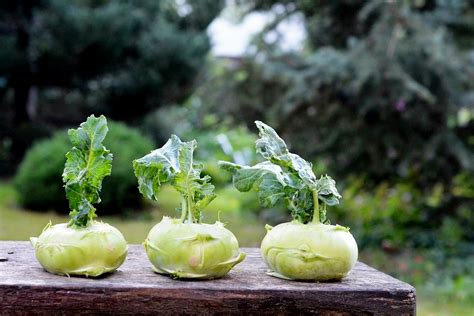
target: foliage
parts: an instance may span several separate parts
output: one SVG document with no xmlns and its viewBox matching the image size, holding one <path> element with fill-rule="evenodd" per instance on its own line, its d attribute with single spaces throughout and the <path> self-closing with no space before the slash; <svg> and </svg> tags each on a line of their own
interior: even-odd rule
<svg viewBox="0 0 474 316">
<path fill-rule="evenodd" d="M 347 180 L 345 187 L 342 191 L 344 198 L 339 206 L 335 207 L 331 220 L 340 221 L 344 220 L 356 237 L 361 248 L 368 247 L 380 247 L 389 252 L 397 252 L 407 248 L 434 248 L 448 250 L 453 249 L 458 256 L 464 256 L 474 249 L 469 241 L 474 237 L 470 228 L 474 223 L 469 210 L 473 207 L 472 200 L 458 201 L 457 208 L 448 209 L 445 202 L 456 188 L 456 186 L 447 186 L 441 182 L 428 193 L 424 193 L 422 189 L 409 182 L 402 182 L 392 185 L 385 181 L 372 190 L 365 188 L 365 178 Z"/>
<path fill-rule="evenodd" d="M 104 177 L 110 176 L 112 169 L 112 164 L 113 154 L 103 146 L 103 142 L 108 132 L 108 128 L 106 119 L 103 115 L 98 118 L 92 115 L 77 129 L 69 129 L 68 134 L 73 147 L 66 155 L 66 161 L 64 170 L 62 175 L 67 197 L 71 211 L 71 225 L 79 227 L 85 227 L 96 217 L 94 204 L 101 202 L 99 195 Z"/>
<path fill-rule="evenodd" d="M 33 143 L 43 138 L 50 136 L 52 132 L 52 129 L 50 125 L 41 123 L 21 124 L 15 126 L 14 128 L 9 125 L 8 114 L 3 111 L 0 117 L 0 175 L 8 177 L 14 175 L 17 166 L 25 150 Z M 13 129 L 16 137 L 10 137 L 9 135 Z"/>
<path fill-rule="evenodd" d="M 292 213 L 293 218 L 303 223 L 326 221 L 326 205 L 335 205 L 339 203 L 340 196 L 335 186 L 335 181 L 326 175 L 317 179 L 312 169 L 312 165 L 296 154 L 290 153 L 285 143 L 278 135 L 274 129 L 260 121 L 256 121 L 260 137 L 256 143 L 257 152 L 264 157 L 267 161 L 255 165 L 251 167 L 223 161 L 219 163 L 222 168 L 233 173 L 233 183 L 240 192 L 247 192 L 253 189 L 257 191 L 261 204 L 265 207 L 273 207 L 279 200 L 284 200 L 287 207 Z"/>
<path fill-rule="evenodd" d="M 163 143 L 167 140 L 170 134 L 175 134 L 187 139 L 195 139 L 200 144 L 195 153 L 197 159 L 203 162 L 204 167 L 203 172 L 211 176 L 215 185 L 220 186 L 226 185 L 230 182 L 231 178 L 230 174 L 221 171 L 217 163 L 220 160 L 224 160 L 233 161 L 240 164 L 253 164 L 257 162 L 257 156 L 254 149 L 256 138 L 246 127 L 231 125 L 229 122 L 220 120 L 214 115 L 208 113 L 205 105 L 201 103 L 199 97 L 193 97 L 183 106 L 175 106 L 165 107 L 149 114 L 145 119 L 142 125 L 142 130 L 153 138 L 157 144 Z"/>
<path fill-rule="evenodd" d="M 19 193 L 19 203 L 25 207 L 35 209 L 53 209 L 60 210 L 67 209 L 67 202 L 64 195 L 64 190 L 62 186 L 62 180 L 61 176 L 65 161 L 65 155 L 70 146 L 66 132 L 62 131 L 53 136 L 51 139 L 40 141 L 29 150 L 21 164 L 15 176 L 15 186 Z"/>
<path fill-rule="evenodd" d="M 190 223 L 200 223 L 201 219 L 201 211 L 206 206 L 215 198 L 214 187 L 210 182 L 211 178 L 208 176 L 201 176 L 202 164 L 198 163 L 194 160 L 194 152 L 198 143 L 194 140 L 187 142 L 182 142 L 177 135 L 172 135 L 168 142 L 160 148 L 141 158 L 133 161 L 133 166 L 139 185 L 139 190 L 146 198 L 156 200 L 161 185 L 168 182 L 180 193 L 182 198 L 181 209 L 181 220 Z"/>
<path fill-rule="evenodd" d="M 28 208 L 45 211 L 51 209 L 62 212 L 67 207 L 67 203 L 62 186 L 61 174 L 66 160 L 65 154 L 71 148 L 65 131 L 59 131 L 51 139 L 40 141 L 31 148 L 20 165 L 15 178 L 15 185 L 18 191 L 21 205 Z M 112 164 L 113 174 L 105 179 L 103 184 L 104 188 L 101 193 L 100 210 L 102 214 L 121 213 L 126 212 L 130 208 L 138 208 L 142 203 L 136 193 L 136 181 L 130 163 L 134 158 L 144 154 L 153 148 L 153 143 L 137 131 L 120 123 L 109 121 L 109 133 L 103 144 L 114 153 L 114 160 Z"/>
</svg>

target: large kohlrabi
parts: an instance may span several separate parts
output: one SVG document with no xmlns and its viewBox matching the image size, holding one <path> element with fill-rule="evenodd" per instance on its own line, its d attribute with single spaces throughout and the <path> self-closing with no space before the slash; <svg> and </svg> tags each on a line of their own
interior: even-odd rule
<svg viewBox="0 0 474 316">
<path fill-rule="evenodd" d="M 157 273 L 169 275 L 174 278 L 212 279 L 224 276 L 233 267 L 245 258 L 245 254 L 239 251 L 238 241 L 232 233 L 224 227 L 223 223 L 207 224 L 201 223 L 201 210 L 215 198 L 213 191 L 214 187 L 210 182 L 210 176 L 201 176 L 202 165 L 195 162 L 193 156 L 197 144 L 195 140 L 188 142 L 182 142 L 177 136 L 173 135 L 164 146 L 133 162 L 134 170 L 139 182 L 139 190 L 146 198 L 156 200 L 161 184 L 170 183 L 181 195 L 180 218 L 175 218 L 164 217 L 161 222 L 152 228 L 144 244 L 148 257 Z"/>
<path fill-rule="evenodd" d="M 103 178 L 111 173 L 113 155 L 102 145 L 102 143 L 108 131 L 106 118 L 102 115 L 98 118 L 91 116 L 77 129 L 70 129 L 68 135 L 74 147 L 66 155 L 66 162 L 63 177 L 65 184 L 66 195 L 69 201 L 71 220 L 67 223 L 54 225 L 48 224 L 39 237 L 31 239 L 39 262 L 49 272 L 62 275 L 79 275 L 96 277 L 102 274 L 116 270 L 125 260 L 128 249 L 127 243 L 121 233 L 115 228 L 105 223 L 93 220 L 96 216 L 93 204 L 100 202 L 99 194 Z"/>
<path fill-rule="evenodd" d="M 261 244 L 261 252 L 267 264 L 270 268 L 269 274 L 280 278 L 296 280 L 310 280 L 321 281 L 335 279 L 340 279 L 347 275 L 356 262 L 358 255 L 357 245 L 348 228 L 337 225 L 325 224 L 326 218 L 326 206 L 338 204 L 341 197 L 335 186 L 335 181 L 326 175 L 317 178 L 313 172 L 311 164 L 297 155 L 289 152 L 285 143 L 272 128 L 262 122 L 256 121 L 260 137 L 256 143 L 257 152 L 267 160 L 253 166 L 243 166 L 228 162 L 220 162 L 221 167 L 233 173 L 233 183 L 240 192 L 247 192 L 253 189 L 258 192 L 260 203 L 265 207 L 274 206 L 278 201 L 283 200 L 293 216 L 293 221 L 280 224 L 274 227 L 267 226 L 267 233 Z"/>
</svg>

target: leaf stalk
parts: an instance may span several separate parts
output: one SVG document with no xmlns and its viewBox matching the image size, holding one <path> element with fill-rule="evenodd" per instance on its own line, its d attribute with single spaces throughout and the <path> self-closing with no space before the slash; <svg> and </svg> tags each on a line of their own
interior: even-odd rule
<svg viewBox="0 0 474 316">
<path fill-rule="evenodd" d="M 318 192 L 317 190 L 313 190 L 312 192 L 313 200 L 313 214 L 312 223 L 318 224 L 319 222 L 320 224 L 319 207 Z"/>
<path fill-rule="evenodd" d="M 184 223 L 185 219 L 186 219 L 187 211 L 186 199 L 183 197 L 181 197 L 181 214 L 180 221 Z"/>
</svg>

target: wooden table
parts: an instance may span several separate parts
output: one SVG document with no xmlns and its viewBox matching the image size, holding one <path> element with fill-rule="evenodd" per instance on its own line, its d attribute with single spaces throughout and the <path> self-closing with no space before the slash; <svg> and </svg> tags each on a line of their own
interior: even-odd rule
<svg viewBox="0 0 474 316">
<path fill-rule="evenodd" d="M 243 248 L 247 255 L 246 261 L 236 266 L 224 279 L 206 281 L 179 281 L 153 273 L 144 251 L 141 245 L 130 245 L 129 254 L 125 262 L 118 272 L 97 279 L 77 277 L 71 278 L 51 274 L 44 271 L 36 260 L 32 246 L 26 242 L 0 242 L 0 314 L 106 314 L 243 314 L 276 315 L 300 313 L 317 313 L 329 315 L 373 314 L 414 315 L 416 311 L 416 302 L 415 289 L 411 286 L 359 262 L 349 276 L 341 282 L 319 283 L 288 281 L 265 275 L 266 268 L 257 248 Z"/>
</svg>

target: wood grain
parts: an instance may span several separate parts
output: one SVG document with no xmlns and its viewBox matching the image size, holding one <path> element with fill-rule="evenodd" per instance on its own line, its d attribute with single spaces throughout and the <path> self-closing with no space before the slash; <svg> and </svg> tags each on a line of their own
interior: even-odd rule
<svg viewBox="0 0 474 316">
<path fill-rule="evenodd" d="M 0 242 L 0 257 L 8 259 L 0 262 L 0 314 L 36 314 L 41 315 L 52 314 L 106 314 L 113 315 L 140 314 L 163 314 L 208 315 L 221 314 L 276 315 L 316 313 L 326 315 L 414 315 L 416 311 L 416 302 L 415 289 L 411 286 L 359 262 L 349 276 L 340 282 L 324 283 L 313 283 L 281 280 L 264 274 L 267 268 L 257 248 L 243 248 L 247 255 L 246 261 L 236 266 L 224 279 L 205 281 L 181 281 L 153 273 L 144 251 L 141 245 L 130 245 L 129 254 L 123 266 L 116 272 L 97 279 L 76 277 L 72 278 L 55 275 L 45 272 L 36 260 L 32 246 L 26 242 Z"/>
</svg>

